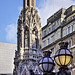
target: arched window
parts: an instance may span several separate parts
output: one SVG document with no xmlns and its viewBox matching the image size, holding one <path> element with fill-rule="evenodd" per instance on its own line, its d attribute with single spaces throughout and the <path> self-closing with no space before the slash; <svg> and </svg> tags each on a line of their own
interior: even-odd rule
<svg viewBox="0 0 75 75">
<path fill-rule="evenodd" d="M 27 0 L 27 6 L 29 6 L 29 0 Z"/>
<path fill-rule="evenodd" d="M 29 49 L 29 31 L 27 27 L 24 29 L 26 29 L 24 33 L 24 47 L 28 47 Z"/>
</svg>

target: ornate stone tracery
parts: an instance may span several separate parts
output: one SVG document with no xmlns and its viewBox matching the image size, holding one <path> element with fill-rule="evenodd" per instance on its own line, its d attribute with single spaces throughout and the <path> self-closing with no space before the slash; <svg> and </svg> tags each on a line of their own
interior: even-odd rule
<svg viewBox="0 0 75 75">
<path fill-rule="evenodd" d="M 38 44 L 38 31 L 36 27 L 34 29 L 33 27 L 32 36 L 33 37 L 32 40 L 33 44 L 32 45 L 33 48 L 37 48 Z"/>
<path fill-rule="evenodd" d="M 26 25 L 24 32 L 24 48 L 29 48 L 29 29 Z"/>
<path fill-rule="evenodd" d="M 38 67 L 38 62 L 42 56 L 41 45 L 41 24 L 40 19 L 38 15 L 38 13 L 35 7 L 35 0 L 22 0 L 26 3 L 24 4 L 23 2 L 24 6 L 23 4 L 23 10 L 22 8 L 21 14 L 18 21 L 18 25 L 17 40 L 17 50 L 16 55 L 18 56 L 15 56 L 14 65 L 15 63 L 14 75 L 23 75 L 27 74 L 25 75 L 30 75 L 30 70 L 33 70 L 33 72 L 38 73 L 42 74 L 41 73 L 41 72 Z"/>
</svg>

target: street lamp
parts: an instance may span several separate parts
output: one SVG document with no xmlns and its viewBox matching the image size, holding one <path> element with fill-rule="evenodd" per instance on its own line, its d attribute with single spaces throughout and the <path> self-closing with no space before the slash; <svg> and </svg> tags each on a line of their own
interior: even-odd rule
<svg viewBox="0 0 75 75">
<path fill-rule="evenodd" d="M 45 74 L 43 75 L 47 75 L 48 73 L 52 73 L 52 75 L 54 75 L 54 73 L 52 72 L 54 68 L 55 64 L 53 60 L 50 56 L 51 52 L 49 51 L 45 51 L 44 53 L 44 57 L 40 60 L 39 65 L 40 70 Z"/>
<path fill-rule="evenodd" d="M 73 57 L 71 52 L 67 49 L 68 45 L 68 43 L 66 42 L 62 42 L 58 45 L 60 45 L 60 48 L 56 53 L 54 57 L 55 61 L 57 64 L 58 65 L 60 66 L 59 72 L 56 73 L 56 75 L 71 75 L 71 74 L 68 70 L 67 66 L 71 63 Z"/>
<path fill-rule="evenodd" d="M 53 60 L 50 56 L 51 52 L 49 51 L 45 51 L 44 53 L 44 57 L 40 60 L 39 65 L 40 70 L 45 74 L 43 75 L 49 75 L 47 74 L 52 75 L 71 75 L 71 72 L 68 71 L 68 67 L 67 67 L 72 61 L 72 57 L 73 59 L 72 52 L 71 54 L 70 50 L 67 49 L 68 45 L 68 43 L 66 42 L 62 42 L 58 45 L 60 45 L 60 48 L 56 53 L 54 57 L 54 59 L 58 66 L 59 65 L 60 66 L 59 71 L 55 73 L 53 72 L 52 72 L 54 68 L 55 64 Z"/>
</svg>

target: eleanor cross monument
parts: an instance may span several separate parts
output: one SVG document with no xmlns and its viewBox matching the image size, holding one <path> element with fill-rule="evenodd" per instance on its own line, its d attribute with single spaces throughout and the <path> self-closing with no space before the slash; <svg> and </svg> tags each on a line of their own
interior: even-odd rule
<svg viewBox="0 0 75 75">
<path fill-rule="evenodd" d="M 17 35 L 17 50 L 15 52 L 14 64 L 15 66 L 13 73 L 15 75 L 30 75 L 30 70 L 31 70 L 36 74 L 41 74 L 41 70 L 40 72 L 38 65 L 38 62 L 41 58 L 43 56 L 41 48 L 41 44 L 42 40 L 41 35 L 41 26 L 40 17 L 38 15 L 38 11 L 36 9 L 36 4 L 35 6 L 36 0 L 23 0 L 23 8 L 20 15 L 18 20 Z"/>
</svg>

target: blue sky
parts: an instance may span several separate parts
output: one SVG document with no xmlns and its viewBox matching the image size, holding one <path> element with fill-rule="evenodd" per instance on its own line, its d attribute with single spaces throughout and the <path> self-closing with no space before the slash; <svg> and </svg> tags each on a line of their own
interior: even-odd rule
<svg viewBox="0 0 75 75">
<path fill-rule="evenodd" d="M 20 11 L 22 7 L 22 1 L 24 0 L 0 0 L 0 42 L 11 43 L 16 43 L 17 38 L 16 33 L 17 35 L 17 23 L 18 17 L 20 13 Z M 47 18 L 53 14 L 55 12 L 61 8 L 68 8 L 70 6 L 75 4 L 75 0 L 36 0 L 36 7 L 38 11 L 39 16 L 41 17 L 42 26 L 44 26 L 46 23 Z"/>
<path fill-rule="evenodd" d="M 0 42 L 12 43 L 16 43 L 14 42 L 11 40 L 12 41 L 8 40 L 7 41 L 6 35 L 7 37 L 6 27 L 7 29 L 8 25 L 15 24 L 16 25 L 17 24 L 17 20 L 19 15 L 19 7 L 22 6 L 22 0 L 0 0 Z M 13 33 L 12 34 L 13 36 Z"/>
</svg>

